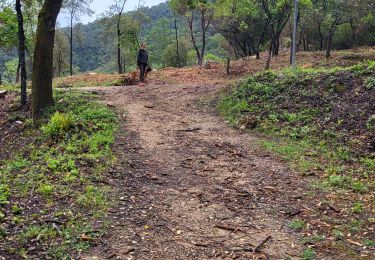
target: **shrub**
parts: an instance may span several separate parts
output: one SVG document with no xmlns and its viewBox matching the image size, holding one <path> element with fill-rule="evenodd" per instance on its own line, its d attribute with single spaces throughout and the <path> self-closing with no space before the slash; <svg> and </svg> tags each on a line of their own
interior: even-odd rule
<svg viewBox="0 0 375 260">
<path fill-rule="evenodd" d="M 70 129 L 74 127 L 74 122 L 73 115 L 71 114 L 66 114 L 58 112 L 56 112 L 51 118 L 48 124 L 43 127 L 42 126 L 42 131 L 48 136 L 54 138 L 63 137 L 69 130 Z"/>
<path fill-rule="evenodd" d="M 178 59 L 176 53 L 176 44 L 174 43 L 169 45 L 168 46 L 164 52 L 164 62 L 167 67 L 178 67 Z M 187 62 L 187 49 L 186 44 L 182 41 L 180 41 L 179 48 L 180 67 L 186 66 Z"/>
<path fill-rule="evenodd" d="M 375 77 L 370 77 L 366 79 L 364 84 L 366 89 L 370 90 L 375 88 Z"/>
<path fill-rule="evenodd" d="M 207 53 L 209 54 L 205 55 L 204 60 L 207 61 L 211 61 L 223 63 L 224 61 L 225 60 L 211 53 Z"/>
</svg>

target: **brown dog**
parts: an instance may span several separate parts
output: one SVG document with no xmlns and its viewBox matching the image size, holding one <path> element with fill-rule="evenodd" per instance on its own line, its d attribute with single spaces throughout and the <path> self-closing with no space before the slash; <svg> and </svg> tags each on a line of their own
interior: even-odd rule
<svg viewBox="0 0 375 260">
<path fill-rule="evenodd" d="M 125 86 L 136 85 L 140 82 L 140 71 L 138 70 L 134 71 L 133 71 L 127 74 L 120 75 L 119 80 L 121 85 Z M 153 70 L 149 67 L 147 67 L 145 74 L 145 83 L 147 83 L 147 78 L 148 74 Z"/>
</svg>

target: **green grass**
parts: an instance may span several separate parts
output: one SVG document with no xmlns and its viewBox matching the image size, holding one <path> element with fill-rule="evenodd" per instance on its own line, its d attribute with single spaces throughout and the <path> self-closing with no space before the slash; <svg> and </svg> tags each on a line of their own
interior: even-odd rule
<svg viewBox="0 0 375 260">
<path fill-rule="evenodd" d="M 92 242 L 79 239 L 83 234 L 90 237 L 94 240 L 108 225 L 106 221 L 94 231 L 92 227 L 92 223 L 99 220 L 104 221 L 106 214 L 106 209 L 110 206 L 108 196 L 111 190 L 104 185 L 98 183 L 104 178 L 103 173 L 115 160 L 111 147 L 114 142 L 114 135 L 117 130 L 117 115 L 105 106 L 95 102 L 95 97 L 90 95 L 76 92 L 57 92 L 55 99 L 64 101 L 58 103 L 46 113 L 44 123 L 37 129 L 31 126 L 26 126 L 24 130 L 25 140 L 29 140 L 25 147 L 13 151 L 11 159 L 0 162 L 0 212 L 5 216 L 0 222 L 0 234 L 3 238 L 0 244 L 9 255 L 27 258 L 31 257 L 34 252 L 28 252 L 27 248 L 36 240 L 40 241 L 37 246 L 38 252 L 44 252 L 52 259 L 68 259 L 75 252 L 88 249 Z M 58 224 L 44 222 L 49 219 L 56 220 Z"/>
<path fill-rule="evenodd" d="M 305 222 L 301 221 L 303 220 L 296 219 L 296 220 L 291 221 L 288 226 L 290 228 L 295 230 L 299 230 L 303 229 L 306 225 Z"/>
</svg>

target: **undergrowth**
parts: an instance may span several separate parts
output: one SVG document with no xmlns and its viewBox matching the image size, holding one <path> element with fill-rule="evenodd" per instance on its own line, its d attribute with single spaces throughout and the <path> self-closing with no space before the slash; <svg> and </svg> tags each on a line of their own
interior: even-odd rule
<svg viewBox="0 0 375 260">
<path fill-rule="evenodd" d="M 46 120 L 40 128 L 36 129 L 32 127 L 30 122 L 25 122 L 25 132 L 32 137 L 31 141 L 17 151 L 13 151 L 12 159 L 0 161 L 0 254 L 15 258 L 36 258 L 71 259 L 81 251 L 89 248 L 92 242 L 96 240 L 109 223 L 105 221 L 106 213 L 109 206 L 108 194 L 111 190 L 102 183 L 104 170 L 115 160 L 110 146 L 114 143 L 114 133 L 117 128 L 117 122 L 116 115 L 106 107 L 93 101 L 94 97 L 86 94 L 58 92 L 55 98 L 58 102 L 45 116 Z M 100 220 L 101 225 L 94 225 Z"/>
<path fill-rule="evenodd" d="M 231 124 L 236 125 L 246 122 L 246 118 L 250 118 L 256 131 L 264 135 L 260 142 L 263 147 L 279 155 L 291 164 L 293 168 L 305 176 L 316 176 L 309 184 L 312 193 L 325 193 L 330 198 L 334 197 L 336 202 L 345 214 L 344 224 L 336 225 L 344 235 L 355 236 L 359 244 L 364 244 L 374 234 L 366 229 L 366 225 L 374 224 L 373 212 L 374 208 L 375 138 L 375 61 L 370 61 L 347 68 L 317 69 L 304 69 L 300 68 L 296 70 L 268 71 L 248 77 L 234 90 L 219 103 L 219 109 L 221 113 Z M 316 253 L 307 249 L 303 258 L 308 259 Z M 302 228 L 301 223 L 297 221 L 291 223 L 292 228 Z M 362 224 L 357 229 L 352 229 L 359 220 Z"/>
</svg>

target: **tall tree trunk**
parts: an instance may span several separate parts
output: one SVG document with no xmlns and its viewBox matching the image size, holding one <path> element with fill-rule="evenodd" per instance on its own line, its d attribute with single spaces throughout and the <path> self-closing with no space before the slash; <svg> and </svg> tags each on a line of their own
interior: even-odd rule
<svg viewBox="0 0 375 260">
<path fill-rule="evenodd" d="M 356 40 L 357 36 L 356 31 L 356 27 L 355 23 L 351 18 L 350 23 L 352 38 L 352 42 L 351 46 L 353 50 L 356 46 Z"/>
<path fill-rule="evenodd" d="M 20 71 L 21 67 L 20 60 L 19 58 L 16 72 L 16 76 L 15 83 L 18 84 L 20 80 Z"/>
<path fill-rule="evenodd" d="M 192 11 L 191 18 L 192 19 L 188 18 L 188 20 L 189 28 L 193 45 L 193 46 L 195 50 L 197 55 L 198 65 L 201 66 L 202 66 L 202 57 L 197 45 L 196 42 L 193 29 L 193 25 L 194 15 Z"/>
<path fill-rule="evenodd" d="M 176 12 L 174 12 L 174 17 L 175 29 L 175 33 L 176 47 L 176 51 L 177 63 L 178 67 L 181 67 L 180 57 L 179 48 L 178 31 L 177 25 L 177 21 Z"/>
<path fill-rule="evenodd" d="M 206 41 L 206 22 L 205 11 L 202 11 L 201 15 L 201 19 L 202 35 L 202 40 L 201 55 L 201 61 L 199 65 L 201 66 L 202 65 L 205 53 Z"/>
<path fill-rule="evenodd" d="M 327 38 L 327 42 L 326 55 L 325 54 L 326 59 L 329 59 L 331 56 L 332 43 L 333 33 L 330 32 Z"/>
<path fill-rule="evenodd" d="M 121 14 L 119 14 L 117 24 L 117 54 L 118 72 L 119 74 L 123 74 L 123 70 L 121 56 L 121 27 L 120 29 Z"/>
<path fill-rule="evenodd" d="M 326 56 L 325 54 L 326 59 L 329 59 L 331 56 L 332 43 L 335 31 L 336 31 L 337 26 L 339 23 L 339 18 L 336 18 L 334 22 L 331 26 L 329 30 L 327 39 L 327 43 Z"/>
<path fill-rule="evenodd" d="M 32 114 L 35 124 L 39 120 L 45 108 L 53 105 L 52 81 L 53 75 L 53 54 L 56 20 L 61 8 L 63 0 L 45 0 L 39 13 L 37 30 L 36 35 L 36 42 L 34 54 L 34 59 L 32 77 Z"/>
<path fill-rule="evenodd" d="M 257 43 L 255 53 L 256 51 L 256 59 L 259 60 L 260 58 L 260 48 L 261 42 L 262 42 L 265 35 L 268 27 L 269 25 L 269 21 L 267 21 L 264 26 L 261 33 Z"/>
<path fill-rule="evenodd" d="M 26 49 L 25 42 L 26 40 L 24 30 L 24 22 L 22 10 L 21 1 L 20 0 L 16 0 L 16 4 L 15 8 L 17 13 L 18 29 L 18 46 L 19 62 L 21 78 L 21 104 L 22 106 L 26 105 L 27 101 L 27 83 L 26 62 Z"/>
<path fill-rule="evenodd" d="M 269 70 L 270 68 L 271 60 L 273 49 L 273 41 L 274 43 L 273 37 L 273 33 L 271 36 L 270 44 L 269 48 L 268 55 L 266 63 L 265 70 Z"/>
<path fill-rule="evenodd" d="M 70 47 L 70 76 L 73 76 L 73 15 L 71 15 L 70 22 L 71 26 L 70 27 L 70 35 L 69 39 Z"/>
<path fill-rule="evenodd" d="M 231 62 L 230 57 L 229 55 L 230 55 L 229 53 L 227 58 L 226 65 L 226 75 L 229 76 L 230 74 L 230 60 Z"/>
<path fill-rule="evenodd" d="M 61 77 L 62 61 L 62 54 L 61 50 L 59 50 L 58 63 L 58 77 Z"/>
<path fill-rule="evenodd" d="M 322 51 L 323 51 L 323 35 L 320 22 L 318 24 L 318 28 L 320 43 L 319 50 Z"/>
</svg>

